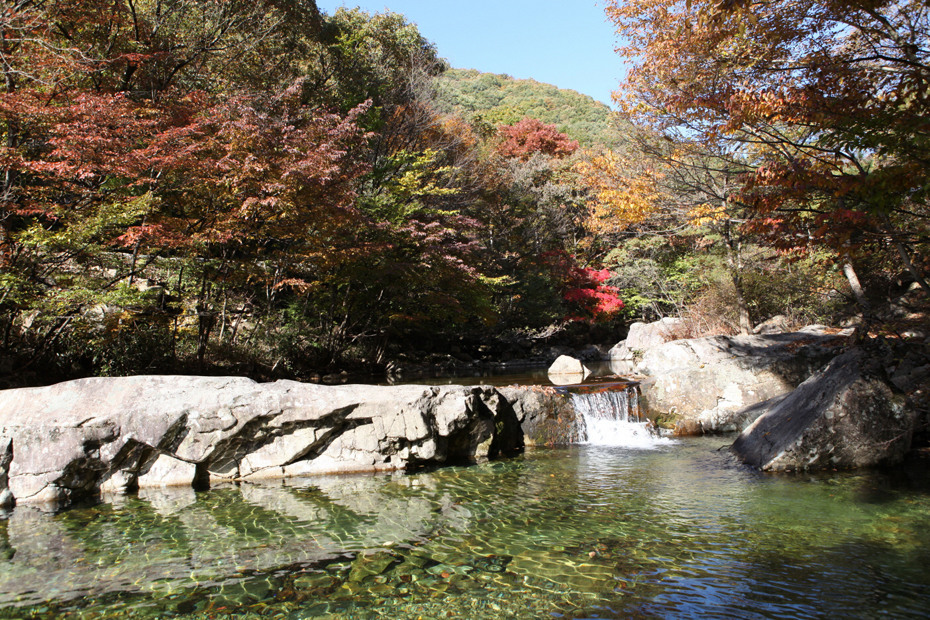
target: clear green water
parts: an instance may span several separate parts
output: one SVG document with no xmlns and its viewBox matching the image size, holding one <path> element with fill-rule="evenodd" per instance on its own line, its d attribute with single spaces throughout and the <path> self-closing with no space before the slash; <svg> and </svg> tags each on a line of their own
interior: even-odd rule
<svg viewBox="0 0 930 620">
<path fill-rule="evenodd" d="M 532 452 L 514 460 L 407 475 L 320 478 L 215 489 L 207 492 L 161 491 L 50 515 L 22 506 L 0 521 L 0 617 L 77 618 L 151 617 L 390 618 L 694 618 L 927 617 L 930 613 L 930 483 L 924 461 L 892 472 L 780 477 L 757 474 L 733 463 L 721 448 L 729 439 L 691 439 L 650 452 L 590 446 Z"/>
</svg>

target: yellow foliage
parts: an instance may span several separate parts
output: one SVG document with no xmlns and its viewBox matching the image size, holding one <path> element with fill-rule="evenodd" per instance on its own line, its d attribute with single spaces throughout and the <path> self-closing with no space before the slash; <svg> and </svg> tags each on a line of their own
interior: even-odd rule
<svg viewBox="0 0 930 620">
<path fill-rule="evenodd" d="M 608 150 L 602 154 L 579 162 L 574 168 L 590 191 L 589 208 L 589 224 L 596 232 L 605 232 L 613 230 L 622 230 L 646 220 L 660 210 L 665 197 L 658 184 L 662 176 L 651 168 L 642 169 L 612 151 Z"/>
<path fill-rule="evenodd" d="M 688 214 L 689 223 L 693 226 L 698 227 L 725 220 L 729 217 L 727 210 L 725 205 L 713 205 L 705 203 L 691 210 Z"/>
<path fill-rule="evenodd" d="M 453 173 L 453 169 L 449 166 L 434 167 L 442 155 L 434 149 L 426 149 L 419 153 L 411 153 L 403 151 L 399 154 L 409 159 L 409 167 L 401 176 L 389 184 L 392 192 L 397 195 L 406 198 L 419 198 L 429 196 L 448 196 L 457 194 L 458 189 L 438 185 L 437 180 L 441 181 Z"/>
</svg>

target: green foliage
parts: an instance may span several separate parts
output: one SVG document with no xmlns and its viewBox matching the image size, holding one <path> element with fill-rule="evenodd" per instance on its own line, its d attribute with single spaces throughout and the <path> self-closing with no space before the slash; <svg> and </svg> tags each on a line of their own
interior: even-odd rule
<svg viewBox="0 0 930 620">
<path fill-rule="evenodd" d="M 440 76 L 438 91 L 440 109 L 446 112 L 459 114 L 478 124 L 486 124 L 491 127 L 514 124 L 527 117 L 537 119 L 547 124 L 555 124 L 558 130 L 579 141 L 583 147 L 617 147 L 626 142 L 626 125 L 606 105 L 580 93 L 531 80 L 518 80 L 509 76 L 484 73 L 469 69 L 449 69 Z"/>
<path fill-rule="evenodd" d="M 129 315 L 118 317 L 108 317 L 104 328 L 91 331 L 68 331 L 68 337 L 56 346 L 58 363 L 68 360 L 72 367 L 80 368 L 84 372 L 107 376 L 121 376 L 137 374 L 155 374 L 170 371 L 175 360 L 170 322 L 161 319 L 153 321 L 151 316 L 139 315 Z"/>
<path fill-rule="evenodd" d="M 20 234 L 21 243 L 28 245 L 41 246 L 51 251 L 61 251 L 90 252 L 111 244 L 130 226 L 139 221 L 150 212 L 156 200 L 151 191 L 137 197 L 129 197 L 122 201 L 109 202 L 79 210 L 62 211 L 55 219 L 53 225 L 43 222 L 35 222 Z"/>
<path fill-rule="evenodd" d="M 317 93 L 346 113 L 368 99 L 373 101 L 375 111 L 408 101 L 419 83 L 439 73 L 445 68 L 438 57 L 434 46 L 421 35 L 416 26 L 399 13 L 387 12 L 372 15 L 358 8 L 350 9 L 340 8 L 331 16 L 326 18 L 324 46 L 320 49 L 321 61 L 310 69 L 311 83 Z"/>
<path fill-rule="evenodd" d="M 441 198 L 453 196 L 458 193 L 457 188 L 448 186 L 449 178 L 453 171 L 451 167 L 439 164 L 442 155 L 432 148 L 419 152 L 401 150 L 386 158 L 370 176 L 370 181 L 377 190 L 363 194 L 360 200 L 360 207 L 379 220 L 398 225 L 405 223 L 415 217 L 429 217 L 442 214 L 455 215 L 454 211 L 438 207 L 430 208 L 429 204 L 441 203 Z"/>
<path fill-rule="evenodd" d="M 849 302 L 848 284 L 835 267 L 835 258 L 826 252 L 817 252 L 796 261 L 771 260 L 766 262 L 761 268 L 745 272 L 743 279 L 743 287 L 753 318 L 758 322 L 779 314 L 786 316 L 790 322 L 796 325 L 803 325 L 817 323 L 832 325 L 841 317 Z"/>
<path fill-rule="evenodd" d="M 683 246 L 670 244 L 667 240 L 657 236 L 643 236 L 630 238 L 609 252 L 604 261 L 614 275 L 608 283 L 620 289 L 622 298 L 626 305 L 624 312 L 631 318 L 642 318 L 653 320 L 667 314 L 679 312 L 688 293 L 686 275 L 690 271 L 686 265 L 688 257 Z"/>
<path fill-rule="evenodd" d="M 19 326 L 38 355 L 51 375 L 88 374 L 120 375 L 168 370 L 172 355 L 171 315 L 166 311 L 161 289 L 141 290 L 125 281 L 109 286 L 97 279 L 79 275 L 61 279 L 57 287 L 49 289 L 41 296 L 30 296 L 27 303 L 21 306 L 23 321 Z"/>
<path fill-rule="evenodd" d="M 739 328 L 738 301 L 732 274 L 723 251 L 717 246 L 707 244 L 699 234 L 691 237 L 673 237 L 645 236 L 631 238 L 612 250 L 605 261 L 613 275 L 609 283 L 620 288 L 629 319 L 652 320 L 669 315 L 691 316 L 698 331 L 731 331 Z M 746 248 L 746 264 L 741 273 L 742 294 L 754 324 L 777 315 L 784 315 L 791 324 L 835 323 L 846 303 L 845 283 L 833 267 L 829 256 L 815 255 L 791 262 L 759 247 Z"/>
<path fill-rule="evenodd" d="M 558 324 L 563 321 L 566 311 L 560 295 L 559 284 L 553 277 L 551 271 L 535 268 L 531 265 L 520 265 L 519 270 L 519 277 L 513 280 L 496 295 L 496 304 L 500 317 L 501 327 L 513 330 L 526 330 L 530 331 L 541 330 L 548 326 Z"/>
</svg>

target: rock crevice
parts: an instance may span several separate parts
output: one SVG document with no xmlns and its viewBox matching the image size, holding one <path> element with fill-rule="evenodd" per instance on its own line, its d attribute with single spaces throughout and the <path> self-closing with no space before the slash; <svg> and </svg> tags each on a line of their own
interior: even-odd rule
<svg viewBox="0 0 930 620">
<path fill-rule="evenodd" d="M 129 493 L 141 488 L 169 485 L 200 485 L 214 482 L 333 473 L 381 471 L 514 455 L 525 447 L 524 432 L 517 411 L 526 419 L 526 411 L 537 405 L 538 396 L 517 388 L 505 395 L 493 388 L 452 386 L 324 386 L 286 381 L 262 384 L 243 378 L 145 376 L 139 377 L 85 379 L 39 388 L 0 391 L 0 504 L 51 502 L 63 505 L 98 493 Z"/>
<path fill-rule="evenodd" d="M 836 358 L 825 368 L 808 379 L 789 395 L 771 406 L 742 433 L 732 446 L 732 450 L 744 463 L 769 471 L 798 471 L 832 468 L 855 468 L 900 462 L 910 447 L 917 416 L 916 410 L 908 405 L 906 397 L 889 383 L 874 360 L 869 360 L 862 349 L 853 349 Z"/>
</svg>

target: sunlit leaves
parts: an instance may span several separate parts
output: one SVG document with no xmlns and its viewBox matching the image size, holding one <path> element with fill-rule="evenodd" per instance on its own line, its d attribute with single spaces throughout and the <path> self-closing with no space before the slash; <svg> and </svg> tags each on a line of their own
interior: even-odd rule
<svg viewBox="0 0 930 620">
<path fill-rule="evenodd" d="M 526 118 L 510 126 L 501 126 L 498 131 L 502 141 L 498 149 L 502 156 L 526 159 L 535 153 L 541 153 L 554 157 L 564 157 L 570 155 L 578 149 L 578 142 L 570 139 L 564 134 L 558 131 L 554 124 L 548 125 L 534 118 Z"/>
<path fill-rule="evenodd" d="M 916 248 L 927 244 L 927 188 L 930 184 L 930 127 L 926 120 L 930 112 L 926 86 L 930 81 L 930 7 L 916 0 L 870 2 L 793 0 L 766 3 L 650 0 L 610 1 L 607 12 L 625 42 L 619 51 L 635 64 L 615 100 L 638 123 L 673 140 L 701 143 L 741 164 L 731 195 L 753 215 L 749 225 L 756 233 L 768 229 L 770 241 L 785 249 L 822 243 L 845 255 L 877 241 Z"/>
<path fill-rule="evenodd" d="M 615 287 L 605 284 L 612 274 L 606 269 L 599 270 L 588 267 L 582 267 L 577 264 L 576 258 L 562 251 L 551 251 L 543 254 L 541 258 L 548 266 L 559 283 L 563 297 L 569 309 L 568 320 L 597 322 L 610 319 L 624 308 L 624 303 L 618 296 L 619 290 Z"/>
<path fill-rule="evenodd" d="M 591 196 L 588 203 L 590 211 L 590 223 L 594 229 L 601 232 L 626 229 L 656 215 L 663 201 L 663 193 L 657 182 L 661 178 L 661 174 L 649 168 L 645 168 L 607 149 L 607 151 L 582 160 L 575 165 Z"/>
<path fill-rule="evenodd" d="M 723 221 L 729 217 L 725 206 L 705 203 L 695 207 L 688 213 L 688 217 L 691 224 L 698 227 Z"/>
</svg>

